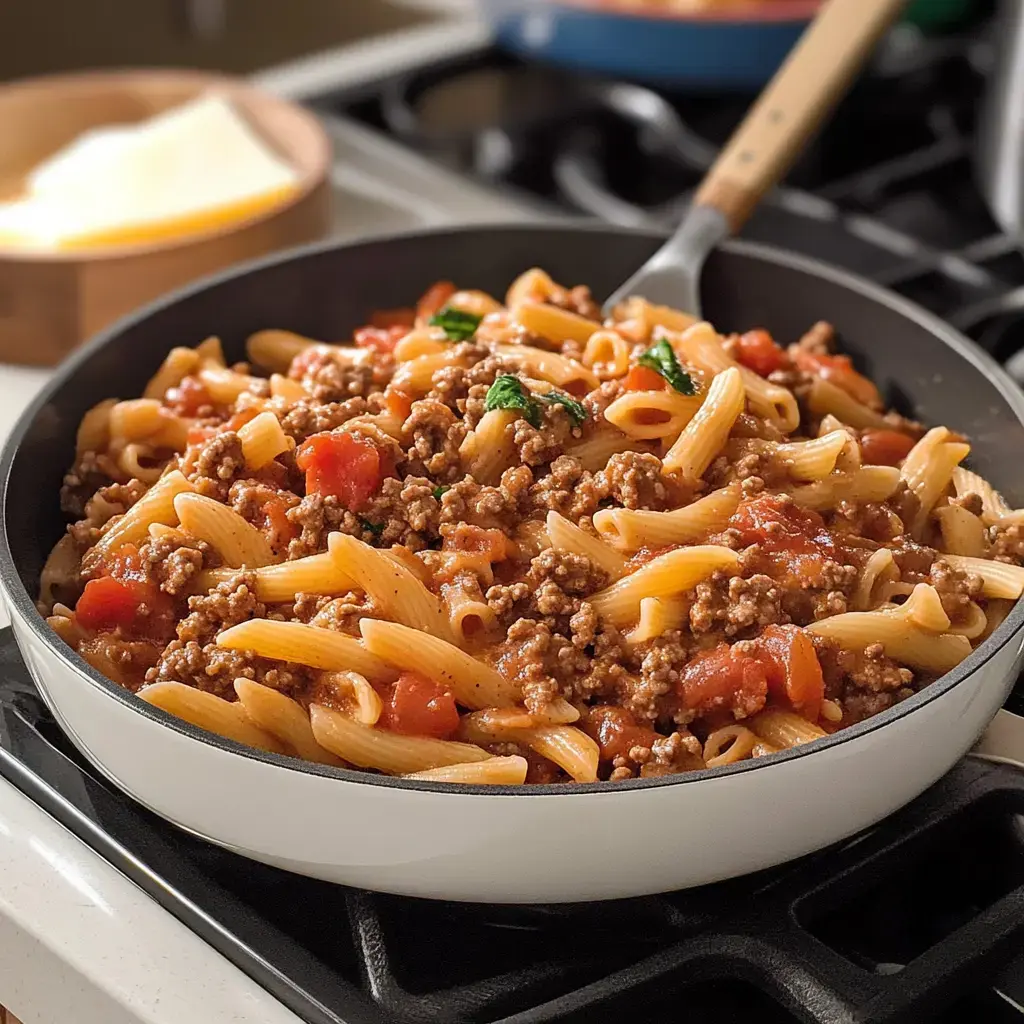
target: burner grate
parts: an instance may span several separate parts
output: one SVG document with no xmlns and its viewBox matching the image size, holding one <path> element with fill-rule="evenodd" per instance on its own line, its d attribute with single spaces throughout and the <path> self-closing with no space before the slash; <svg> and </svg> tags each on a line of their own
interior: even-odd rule
<svg viewBox="0 0 1024 1024">
<path fill-rule="evenodd" d="M 710 1024 L 748 1018 L 772 1024 L 946 1024 L 953 1021 L 1020 1022 L 1024 961 L 1010 962 L 1024 940 L 1024 772 L 969 757 L 912 805 L 865 834 L 789 865 L 702 889 L 610 903 L 513 907 L 442 903 L 372 894 L 306 879 L 250 862 L 179 832 L 117 792 L 82 761 L 54 724 L 35 691 L 9 630 L 0 632 L 0 772 L 310 1024 L 617 1024 L 627 1015 L 655 1024 L 689 1017 Z"/>
</svg>

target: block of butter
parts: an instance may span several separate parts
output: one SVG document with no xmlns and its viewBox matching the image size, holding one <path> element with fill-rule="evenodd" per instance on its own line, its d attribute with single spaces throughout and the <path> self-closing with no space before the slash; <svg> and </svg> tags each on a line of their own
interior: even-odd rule
<svg viewBox="0 0 1024 1024">
<path fill-rule="evenodd" d="M 77 249 L 150 242 L 202 232 L 247 217 L 281 203 L 297 191 L 299 175 L 254 132 L 225 97 L 209 94 L 139 124 L 101 127 L 85 133 L 29 173 L 21 196 L 0 206 L 0 245 L 31 249 Z"/>
</svg>

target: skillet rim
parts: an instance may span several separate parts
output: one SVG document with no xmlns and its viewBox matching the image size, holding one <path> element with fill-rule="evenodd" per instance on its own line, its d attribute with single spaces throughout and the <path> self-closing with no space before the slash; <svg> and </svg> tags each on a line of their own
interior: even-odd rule
<svg viewBox="0 0 1024 1024">
<path fill-rule="evenodd" d="M 12 610 L 68 670 L 137 713 L 188 738 L 246 758 L 297 773 L 331 778 L 343 782 L 455 797 L 525 797 L 613 795 L 629 790 L 664 788 L 734 776 L 791 762 L 870 734 L 936 700 L 982 668 L 1014 638 L 1024 624 L 1024 598 L 1020 598 L 994 633 L 950 672 L 886 711 L 811 743 L 758 758 L 666 777 L 624 780 L 615 784 L 575 782 L 524 786 L 469 785 L 407 779 L 321 765 L 255 749 L 198 728 L 142 700 L 99 673 L 49 628 L 19 576 L 7 532 L 7 495 L 15 458 L 29 429 L 56 392 L 74 377 L 77 369 L 115 337 L 140 322 L 196 294 L 257 271 L 327 252 L 429 237 L 454 238 L 471 233 L 505 234 L 560 230 L 583 234 L 642 237 L 655 241 L 668 237 L 665 232 L 556 217 L 541 221 L 478 223 L 441 228 L 419 228 L 344 241 L 326 240 L 261 257 L 208 276 L 172 292 L 123 317 L 99 333 L 65 361 L 19 417 L 0 452 L 0 586 Z M 721 244 L 722 250 L 793 269 L 844 287 L 915 322 L 973 366 L 994 386 L 1024 427 L 1024 394 L 989 355 L 939 318 L 910 301 L 852 273 L 777 247 L 733 239 Z"/>
</svg>

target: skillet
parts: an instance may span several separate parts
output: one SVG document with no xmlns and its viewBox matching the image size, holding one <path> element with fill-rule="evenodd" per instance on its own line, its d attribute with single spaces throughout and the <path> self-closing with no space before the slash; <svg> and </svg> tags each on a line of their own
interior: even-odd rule
<svg viewBox="0 0 1024 1024">
<path fill-rule="evenodd" d="M 257 860 L 326 880 L 403 894 L 491 902 L 559 902 L 633 896 L 706 883 L 767 867 L 837 841 L 872 824 L 922 792 L 968 750 L 1006 698 L 1019 665 L 1024 637 L 1024 606 L 1018 604 L 996 632 L 953 671 L 891 710 L 813 744 L 740 764 L 661 779 L 519 788 L 448 786 L 327 768 L 249 749 L 199 731 L 144 703 L 100 675 L 52 633 L 34 607 L 40 569 L 64 526 L 57 503 L 62 474 L 73 459 L 75 435 L 82 413 L 102 398 L 137 396 L 170 348 L 219 334 L 230 359 L 241 359 L 246 335 L 271 325 L 326 339 L 345 336 L 374 309 L 405 305 L 440 276 L 500 294 L 522 269 L 541 264 L 559 281 L 588 283 L 601 298 L 651 255 L 664 239 L 639 229 L 552 223 L 415 232 L 361 243 L 319 245 L 238 268 L 167 297 L 111 327 L 67 362 L 19 421 L 0 458 L 0 580 L 21 652 L 57 721 L 94 765 L 140 803 L 196 835 Z M 901 412 L 963 432 L 974 444 L 970 465 L 1017 505 L 1024 503 L 1019 453 L 1024 449 L 1024 396 L 989 357 L 929 313 L 852 275 L 767 247 L 731 241 L 710 256 L 703 278 L 704 313 L 723 331 L 762 325 L 782 340 L 794 339 L 819 318 L 837 324 L 846 350 Z"/>
</svg>

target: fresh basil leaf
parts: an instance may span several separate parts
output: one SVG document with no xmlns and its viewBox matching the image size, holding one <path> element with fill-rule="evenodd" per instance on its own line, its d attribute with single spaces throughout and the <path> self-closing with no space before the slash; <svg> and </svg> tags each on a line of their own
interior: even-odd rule
<svg viewBox="0 0 1024 1024">
<path fill-rule="evenodd" d="M 445 307 L 427 321 L 430 325 L 441 327 L 450 341 L 466 341 L 474 335 L 481 321 L 482 317 L 450 307 Z"/>
<path fill-rule="evenodd" d="M 541 424 L 541 415 L 539 407 L 531 394 L 517 377 L 508 373 L 497 376 L 487 393 L 485 403 L 486 410 L 505 409 L 521 411 L 528 423 L 535 428 L 539 428 Z"/>
<path fill-rule="evenodd" d="M 360 525 L 366 530 L 377 536 L 383 533 L 386 524 L 375 523 L 360 517 Z"/>
<path fill-rule="evenodd" d="M 443 495 L 450 489 L 451 485 L 439 485 L 433 489 L 433 495 L 435 499 L 440 501 Z"/>
<path fill-rule="evenodd" d="M 696 394 L 696 388 L 692 379 L 688 373 L 683 370 L 669 342 L 665 339 L 661 339 L 638 359 L 638 363 L 653 370 L 663 377 L 675 390 L 685 395 L 691 396 Z"/>
<path fill-rule="evenodd" d="M 587 413 L 585 407 L 570 396 L 562 392 L 553 390 L 536 397 L 550 404 L 557 404 L 565 407 L 574 426 L 580 426 L 587 417 Z"/>
</svg>

